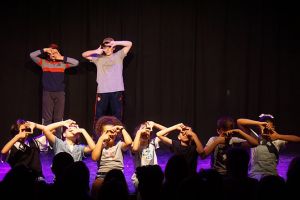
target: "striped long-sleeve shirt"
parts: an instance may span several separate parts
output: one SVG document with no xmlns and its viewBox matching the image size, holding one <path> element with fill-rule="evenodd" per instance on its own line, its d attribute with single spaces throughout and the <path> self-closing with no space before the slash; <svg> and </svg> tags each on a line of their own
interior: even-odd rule
<svg viewBox="0 0 300 200">
<path fill-rule="evenodd" d="M 38 50 L 31 53 L 30 54 L 31 59 L 41 67 L 43 71 L 43 79 L 42 77 L 43 90 L 47 91 L 54 92 L 64 91 L 65 87 L 64 78 L 64 73 L 65 69 L 76 66 L 79 64 L 78 60 L 64 56 L 64 57 L 63 61 L 52 61 L 40 58 L 39 56 L 45 52 L 42 50 Z"/>
</svg>

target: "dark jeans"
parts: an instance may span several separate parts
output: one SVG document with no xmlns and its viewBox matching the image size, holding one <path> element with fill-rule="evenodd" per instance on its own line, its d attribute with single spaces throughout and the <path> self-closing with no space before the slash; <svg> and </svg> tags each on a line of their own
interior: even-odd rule
<svg viewBox="0 0 300 200">
<path fill-rule="evenodd" d="M 97 93 L 96 98 L 96 105 L 95 118 L 95 122 L 101 117 L 105 115 L 111 115 L 117 117 L 121 122 L 122 120 L 123 100 L 123 92 L 119 91 L 120 92 L 104 93 Z"/>
<path fill-rule="evenodd" d="M 65 96 L 65 92 L 61 91 L 62 92 L 55 92 L 43 91 L 42 110 L 42 120 L 44 125 L 46 125 L 50 124 L 54 122 L 62 121 L 64 116 Z M 56 128 L 56 133 L 55 133 L 57 137 L 61 138 L 62 133 L 62 129 L 61 127 L 57 129 Z"/>
</svg>

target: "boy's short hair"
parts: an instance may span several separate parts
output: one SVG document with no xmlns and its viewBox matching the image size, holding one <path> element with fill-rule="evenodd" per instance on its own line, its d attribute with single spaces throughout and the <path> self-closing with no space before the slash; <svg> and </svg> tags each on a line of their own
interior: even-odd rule
<svg viewBox="0 0 300 200">
<path fill-rule="evenodd" d="M 101 46 L 103 46 L 104 47 L 112 41 L 114 41 L 114 39 L 110 37 L 108 37 L 104 39 Z"/>
<path fill-rule="evenodd" d="M 108 37 L 104 39 L 103 42 L 104 43 L 108 43 L 112 41 L 114 41 L 114 39 L 110 37 Z"/>
<path fill-rule="evenodd" d="M 49 43 L 49 48 L 55 49 L 59 50 L 59 46 L 57 44 L 53 43 L 51 43 L 50 45 Z"/>
<path fill-rule="evenodd" d="M 217 121 L 217 129 L 220 130 L 226 131 L 228 130 L 232 130 L 234 128 L 235 124 L 233 118 L 232 118 L 228 116 L 222 116 L 224 117 L 220 117 Z"/>
</svg>

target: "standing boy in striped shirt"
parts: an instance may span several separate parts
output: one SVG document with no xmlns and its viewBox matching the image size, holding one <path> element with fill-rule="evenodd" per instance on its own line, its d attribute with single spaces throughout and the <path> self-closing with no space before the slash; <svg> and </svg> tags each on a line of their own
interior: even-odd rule
<svg viewBox="0 0 300 200">
<path fill-rule="evenodd" d="M 76 66 L 80 63 L 76 59 L 64 56 L 60 54 L 58 44 L 50 44 L 48 48 L 44 48 L 30 53 L 30 56 L 33 61 L 42 68 L 43 73 L 42 82 L 43 87 L 42 108 L 42 121 L 43 125 L 47 125 L 55 122 L 62 121 L 64 116 L 65 96 L 65 92 L 64 73 L 65 69 Z M 57 137 L 61 138 L 62 130 L 57 130 L 56 135 Z"/>
</svg>

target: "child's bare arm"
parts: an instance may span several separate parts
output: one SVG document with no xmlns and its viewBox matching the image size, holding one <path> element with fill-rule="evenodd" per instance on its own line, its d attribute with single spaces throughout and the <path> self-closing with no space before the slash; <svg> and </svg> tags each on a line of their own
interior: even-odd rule
<svg viewBox="0 0 300 200">
<path fill-rule="evenodd" d="M 120 130 L 122 134 L 124 140 L 124 144 L 123 142 L 121 149 L 122 148 L 123 151 L 127 150 L 127 149 L 132 143 L 132 139 L 131 137 L 124 127 L 121 126 L 120 128 L 121 128 Z"/>
<path fill-rule="evenodd" d="M 135 153 L 139 150 L 140 146 L 140 138 L 143 130 L 138 130 L 135 137 L 133 142 L 132 145 L 132 152 Z"/>
<path fill-rule="evenodd" d="M 6 144 L 2 149 L 1 152 L 2 154 L 6 155 L 16 142 L 20 140 L 21 139 L 25 138 L 28 133 L 24 132 L 20 132 L 16 135 L 7 143 Z"/>
<path fill-rule="evenodd" d="M 92 152 L 91 156 L 92 160 L 97 161 L 100 159 L 102 153 L 103 145 L 104 142 L 109 140 L 110 138 L 109 133 L 107 132 L 103 133 L 102 134 L 99 138 L 95 146 L 95 147 Z"/>
<path fill-rule="evenodd" d="M 184 124 L 181 123 L 179 124 L 177 124 L 172 126 L 168 128 L 166 128 L 158 132 L 156 133 L 158 134 L 156 134 L 159 139 L 164 143 L 167 145 L 170 145 L 168 146 L 172 145 L 172 140 L 166 136 L 170 133 L 170 132 L 176 130 L 181 126 Z"/>
<path fill-rule="evenodd" d="M 96 145 L 95 144 L 95 143 L 91 137 L 85 129 L 81 128 L 80 127 L 80 131 L 81 133 L 84 137 L 87 143 L 87 145 L 84 149 L 84 153 L 88 153 L 92 152 Z"/>
<path fill-rule="evenodd" d="M 225 142 L 225 137 L 221 136 L 217 136 L 219 137 L 216 137 L 214 141 L 208 145 L 205 146 L 203 152 L 200 156 L 202 157 L 200 158 L 205 158 L 209 155 L 210 155 L 213 150 L 214 152 L 214 150 L 218 144 L 224 144 Z"/>
</svg>

